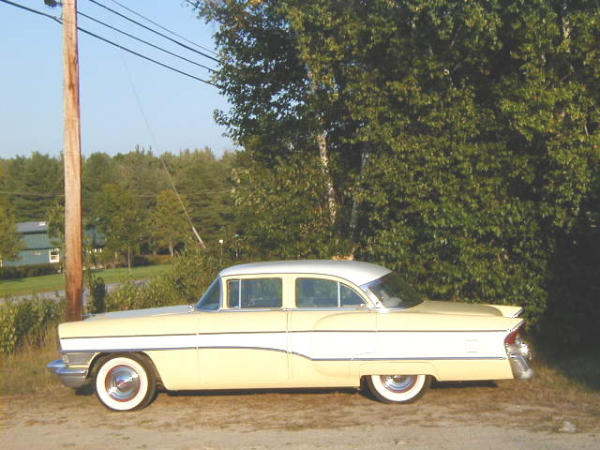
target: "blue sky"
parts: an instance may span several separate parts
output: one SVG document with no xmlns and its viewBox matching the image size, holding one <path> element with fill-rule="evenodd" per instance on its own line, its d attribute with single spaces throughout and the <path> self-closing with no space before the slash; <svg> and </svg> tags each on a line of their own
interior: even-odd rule
<svg viewBox="0 0 600 450">
<path fill-rule="evenodd" d="M 81 117 L 82 123 L 82 154 L 86 155 L 100 151 L 112 154 L 129 152 L 138 146 L 153 149 L 154 153 L 171 152 L 208 146 L 218 155 L 234 147 L 231 140 L 222 136 L 226 129 L 214 123 L 213 114 L 214 109 L 228 110 L 227 101 L 216 88 L 167 70 L 79 32 Z M 29 154 L 34 151 L 57 156 L 63 148 L 62 63 L 62 27 L 52 20 L 0 3 L 0 156 L 5 158 Z M 122 4 L 196 43 L 214 49 L 211 37 L 215 30 L 214 26 L 204 24 L 182 0 L 117 0 Z M 214 67 L 214 62 L 180 47 L 117 17 L 87 0 L 78 0 L 79 11 L 195 61 Z M 209 78 L 209 72 L 145 46 L 80 17 L 79 26 L 201 78 Z M 61 14 L 60 8 L 45 7 L 43 0 L 10 0 L 56 16 Z M 143 20 L 122 9 L 111 0 L 98 1 L 143 23 Z"/>
</svg>

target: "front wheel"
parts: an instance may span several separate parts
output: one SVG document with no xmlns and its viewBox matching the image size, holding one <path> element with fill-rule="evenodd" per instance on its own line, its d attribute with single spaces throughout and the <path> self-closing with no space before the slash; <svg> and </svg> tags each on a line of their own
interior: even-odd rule
<svg viewBox="0 0 600 450">
<path fill-rule="evenodd" d="M 370 390 L 376 399 L 386 403 L 408 403 L 414 401 L 423 395 L 429 387 L 431 383 L 431 377 L 427 375 L 372 375 L 367 377 L 367 383 Z"/>
<path fill-rule="evenodd" d="M 156 390 L 156 383 L 155 376 L 148 362 L 139 355 L 117 355 L 103 360 L 96 375 L 95 384 L 97 397 L 109 409 L 120 411 L 128 411 L 145 407 L 154 397 Z"/>
</svg>

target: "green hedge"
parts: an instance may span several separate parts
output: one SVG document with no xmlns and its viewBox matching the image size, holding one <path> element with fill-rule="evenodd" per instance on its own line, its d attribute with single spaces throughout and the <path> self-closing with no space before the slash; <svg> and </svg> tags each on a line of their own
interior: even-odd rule
<svg viewBox="0 0 600 450">
<path fill-rule="evenodd" d="M 37 276 L 57 273 L 61 271 L 62 266 L 55 264 L 38 264 L 40 265 L 12 266 L 2 267 L 0 270 L 0 279 L 13 279 Z"/>
<path fill-rule="evenodd" d="M 63 320 L 64 312 L 64 298 L 35 298 L 16 301 L 8 300 L 0 304 L 0 351 L 4 353 L 12 353 L 25 344 L 40 345 L 46 340 L 48 329 Z"/>
</svg>

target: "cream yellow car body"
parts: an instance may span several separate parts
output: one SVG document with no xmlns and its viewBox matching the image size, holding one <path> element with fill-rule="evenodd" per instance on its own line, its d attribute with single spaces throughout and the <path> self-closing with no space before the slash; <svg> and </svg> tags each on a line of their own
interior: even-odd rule
<svg viewBox="0 0 600 450">
<path fill-rule="evenodd" d="M 204 310 L 187 305 L 146 310 L 105 313 L 83 321 L 59 324 L 59 337 L 64 362 L 54 361 L 50 366 L 68 386 L 75 387 L 94 376 L 95 363 L 107 355 L 140 354 L 149 360 L 159 382 L 168 390 L 328 387 L 359 387 L 362 377 L 395 374 L 430 376 L 440 381 L 509 379 L 514 377 L 527 378 L 532 375 L 529 366 L 516 370 L 507 341 L 508 336 L 523 325 L 519 307 L 426 301 L 404 309 L 386 308 L 369 290 L 370 277 L 386 275 L 390 270 L 369 264 L 345 261 L 302 261 L 253 264 L 237 266 L 222 271 L 216 281 L 220 290 L 218 309 Z M 336 282 L 339 302 L 341 289 L 347 289 L 346 295 L 358 295 L 364 304 L 351 307 L 301 308 L 296 305 L 299 278 Z M 281 307 L 242 309 L 229 304 L 243 285 L 241 280 L 259 280 L 281 279 Z M 361 268 L 370 273 L 362 277 Z"/>
</svg>

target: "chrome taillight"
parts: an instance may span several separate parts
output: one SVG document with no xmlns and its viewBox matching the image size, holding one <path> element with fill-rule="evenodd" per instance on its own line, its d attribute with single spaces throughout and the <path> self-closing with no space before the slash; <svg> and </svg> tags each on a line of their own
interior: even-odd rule
<svg viewBox="0 0 600 450">
<path fill-rule="evenodd" d="M 521 337 L 520 335 L 521 329 L 523 325 L 521 324 L 507 335 L 505 339 L 505 346 L 517 344 L 518 345 L 521 341 Z"/>
<path fill-rule="evenodd" d="M 527 361 L 531 359 L 532 355 L 527 344 L 522 341 L 520 333 L 523 325 L 523 322 L 507 335 L 505 339 L 505 346 L 507 355 L 515 378 L 527 379 L 532 377 L 533 373 Z"/>
</svg>

